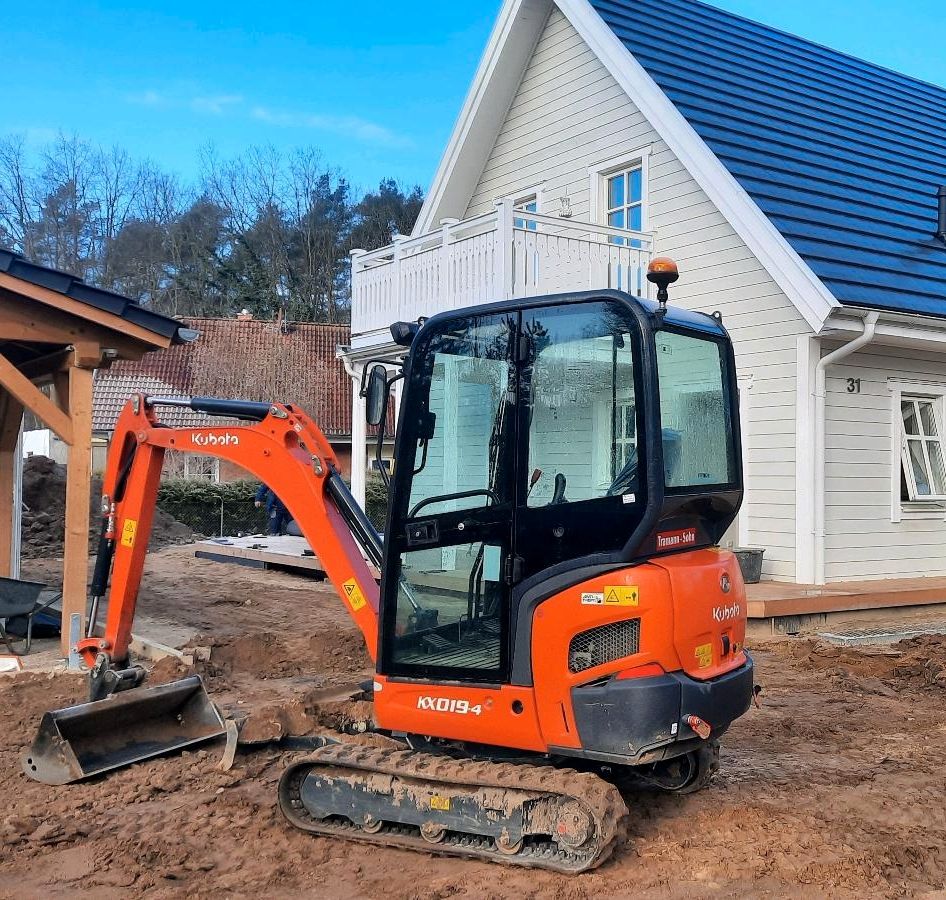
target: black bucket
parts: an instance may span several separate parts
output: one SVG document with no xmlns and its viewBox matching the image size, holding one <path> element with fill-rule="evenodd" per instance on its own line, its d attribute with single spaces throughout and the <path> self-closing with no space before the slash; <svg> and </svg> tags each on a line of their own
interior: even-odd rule
<svg viewBox="0 0 946 900">
<path fill-rule="evenodd" d="M 175 682 L 148 688 L 137 688 L 96 701 L 45 713 L 32 747 L 22 755 L 22 769 L 28 777 L 47 784 L 62 785 L 127 766 L 146 759 L 170 753 L 226 734 L 222 717 L 208 696 L 200 676 L 192 676 Z"/>
<path fill-rule="evenodd" d="M 735 548 L 733 551 L 738 561 L 745 584 L 755 584 L 760 582 L 762 573 L 763 556 L 765 551 L 764 548 Z"/>
</svg>

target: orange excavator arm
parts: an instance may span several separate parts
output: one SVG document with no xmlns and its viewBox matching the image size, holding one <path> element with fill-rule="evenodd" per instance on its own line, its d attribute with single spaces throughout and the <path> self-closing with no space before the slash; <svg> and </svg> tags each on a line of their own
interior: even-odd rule
<svg viewBox="0 0 946 900">
<path fill-rule="evenodd" d="M 102 505 L 103 527 L 91 592 L 93 597 L 87 636 L 76 648 L 90 667 L 105 658 L 110 666 L 126 659 L 156 503 L 163 459 L 169 449 L 229 460 L 254 475 L 278 495 L 305 536 L 362 634 L 372 661 L 377 655 L 379 590 L 361 547 L 377 566 L 381 559 L 377 535 L 349 493 L 338 471 L 337 459 L 325 435 L 311 418 L 291 406 L 196 398 L 150 398 L 137 394 L 125 405 L 116 425 L 104 476 Z M 195 411 L 243 419 L 243 424 L 206 427 L 168 427 L 160 424 L 155 408 L 162 405 L 185 406 Z M 99 599 L 107 594 L 108 606 L 104 635 L 93 635 Z"/>
</svg>

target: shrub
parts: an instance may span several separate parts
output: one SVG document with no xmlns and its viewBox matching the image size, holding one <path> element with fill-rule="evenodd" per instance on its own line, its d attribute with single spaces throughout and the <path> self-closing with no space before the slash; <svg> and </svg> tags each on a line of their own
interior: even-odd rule
<svg viewBox="0 0 946 900">
<path fill-rule="evenodd" d="M 161 482 L 158 493 L 158 505 L 176 519 L 186 524 L 197 533 L 205 535 L 232 535 L 240 533 L 260 533 L 266 530 L 266 510 L 255 508 L 254 499 L 260 483 L 253 481 L 241 481 L 218 483 L 196 479 L 173 479 Z"/>
<path fill-rule="evenodd" d="M 380 474 L 373 472 L 368 475 L 366 483 L 365 511 L 367 516 L 378 531 L 383 531 L 385 527 L 388 503 L 388 491 Z"/>
</svg>

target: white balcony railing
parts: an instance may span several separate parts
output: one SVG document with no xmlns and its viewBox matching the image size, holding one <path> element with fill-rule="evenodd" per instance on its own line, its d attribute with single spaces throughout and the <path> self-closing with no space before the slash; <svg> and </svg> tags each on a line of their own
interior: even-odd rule
<svg viewBox="0 0 946 900">
<path fill-rule="evenodd" d="M 352 251 L 352 337 L 354 346 L 370 346 L 376 333 L 385 333 L 392 322 L 413 320 L 445 310 L 513 298 L 592 289 L 615 288 L 640 296 L 647 296 L 646 269 L 652 253 L 653 235 L 513 209 L 511 201 L 498 201 L 493 211 L 464 221 L 447 220 L 438 231 L 414 237 L 398 237 L 392 245 L 370 252 Z"/>
</svg>

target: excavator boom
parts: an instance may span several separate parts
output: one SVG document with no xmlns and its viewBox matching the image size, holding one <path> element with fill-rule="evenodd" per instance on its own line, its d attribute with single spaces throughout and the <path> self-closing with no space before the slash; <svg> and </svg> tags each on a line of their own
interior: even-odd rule
<svg viewBox="0 0 946 900">
<path fill-rule="evenodd" d="M 79 642 L 78 651 L 91 668 L 104 653 L 116 664 L 126 659 L 153 518 L 163 460 L 168 449 L 196 453 L 235 463 L 267 485 L 282 499 L 316 554 L 340 597 L 346 598 L 349 611 L 362 633 L 370 657 L 375 659 L 378 630 L 379 591 L 364 555 L 377 565 L 381 557 L 377 535 L 352 497 L 340 475 L 336 456 L 320 428 L 304 413 L 289 406 L 198 398 L 151 398 L 139 394 L 128 401 L 117 422 L 103 483 L 103 531 L 92 589 L 93 601 L 105 593 L 109 571 L 111 577 L 107 618 L 102 636 L 91 635 Z M 187 428 L 169 428 L 161 425 L 156 412 L 162 405 L 185 405 L 190 409 L 244 420 L 240 424 Z"/>
</svg>

